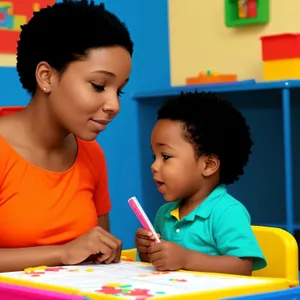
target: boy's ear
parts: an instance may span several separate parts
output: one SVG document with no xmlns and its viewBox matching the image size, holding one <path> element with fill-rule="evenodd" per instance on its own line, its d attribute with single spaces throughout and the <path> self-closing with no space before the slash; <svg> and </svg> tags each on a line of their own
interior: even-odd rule
<svg viewBox="0 0 300 300">
<path fill-rule="evenodd" d="M 204 177 L 208 177 L 214 174 L 219 170 L 220 166 L 220 161 L 216 155 L 209 155 L 204 157 L 204 167 L 202 171 L 202 173 Z"/>
</svg>

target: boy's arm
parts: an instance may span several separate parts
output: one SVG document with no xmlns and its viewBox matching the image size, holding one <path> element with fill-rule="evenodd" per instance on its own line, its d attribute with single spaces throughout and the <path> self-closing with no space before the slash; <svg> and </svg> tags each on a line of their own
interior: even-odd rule
<svg viewBox="0 0 300 300">
<path fill-rule="evenodd" d="M 229 274 L 248 275 L 252 275 L 253 259 L 251 258 L 242 258 L 231 256 L 214 256 L 202 253 L 195 251 L 188 250 L 187 249 L 186 257 L 186 261 L 183 266 L 183 270 L 184 269 L 192 271 L 207 272 L 225 273 Z"/>
<path fill-rule="evenodd" d="M 185 268 L 189 270 L 194 270 L 210 272 L 230 273 L 244 275 L 251 275 L 253 269 L 260 269 L 266 266 L 266 261 L 253 232 L 251 226 L 251 222 L 249 214 L 245 208 L 240 203 L 229 207 L 218 217 L 216 222 L 213 226 L 214 234 L 214 238 L 216 242 L 216 246 L 221 255 L 217 256 L 213 256 L 193 251 L 188 250 Z"/>
</svg>

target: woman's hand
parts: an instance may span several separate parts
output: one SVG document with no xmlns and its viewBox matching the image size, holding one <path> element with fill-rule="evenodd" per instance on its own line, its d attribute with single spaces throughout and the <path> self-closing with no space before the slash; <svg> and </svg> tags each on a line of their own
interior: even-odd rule
<svg viewBox="0 0 300 300">
<path fill-rule="evenodd" d="M 113 262 L 116 263 L 120 261 L 120 259 L 122 248 L 122 242 L 117 238 L 102 228 L 97 226 L 85 234 L 70 242 L 62 246 L 62 263 L 65 265 L 69 265 L 78 264 L 86 260 L 90 257 L 94 257 L 95 263 L 104 263 L 108 264 Z"/>
</svg>

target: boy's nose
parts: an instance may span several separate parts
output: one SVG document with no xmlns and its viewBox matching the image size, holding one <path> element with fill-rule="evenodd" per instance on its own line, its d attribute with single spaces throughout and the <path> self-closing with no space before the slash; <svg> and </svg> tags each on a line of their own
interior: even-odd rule
<svg viewBox="0 0 300 300">
<path fill-rule="evenodd" d="M 158 163 L 155 161 L 154 161 L 151 166 L 152 173 L 157 173 L 158 171 Z"/>
</svg>

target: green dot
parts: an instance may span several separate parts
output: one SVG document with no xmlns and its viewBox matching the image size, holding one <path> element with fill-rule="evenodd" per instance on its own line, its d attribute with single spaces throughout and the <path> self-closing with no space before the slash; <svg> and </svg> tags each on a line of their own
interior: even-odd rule
<svg viewBox="0 0 300 300">
<path fill-rule="evenodd" d="M 155 293 L 157 294 L 165 294 L 165 292 L 159 291 L 157 292 Z"/>
<path fill-rule="evenodd" d="M 212 74 L 211 70 L 208 70 L 207 73 L 208 77 L 209 76 Z"/>
<path fill-rule="evenodd" d="M 126 294 L 131 292 L 131 290 L 129 289 L 122 289 L 122 294 Z"/>
<path fill-rule="evenodd" d="M 120 288 L 129 288 L 133 286 L 131 285 L 124 285 L 120 286 Z"/>
</svg>

